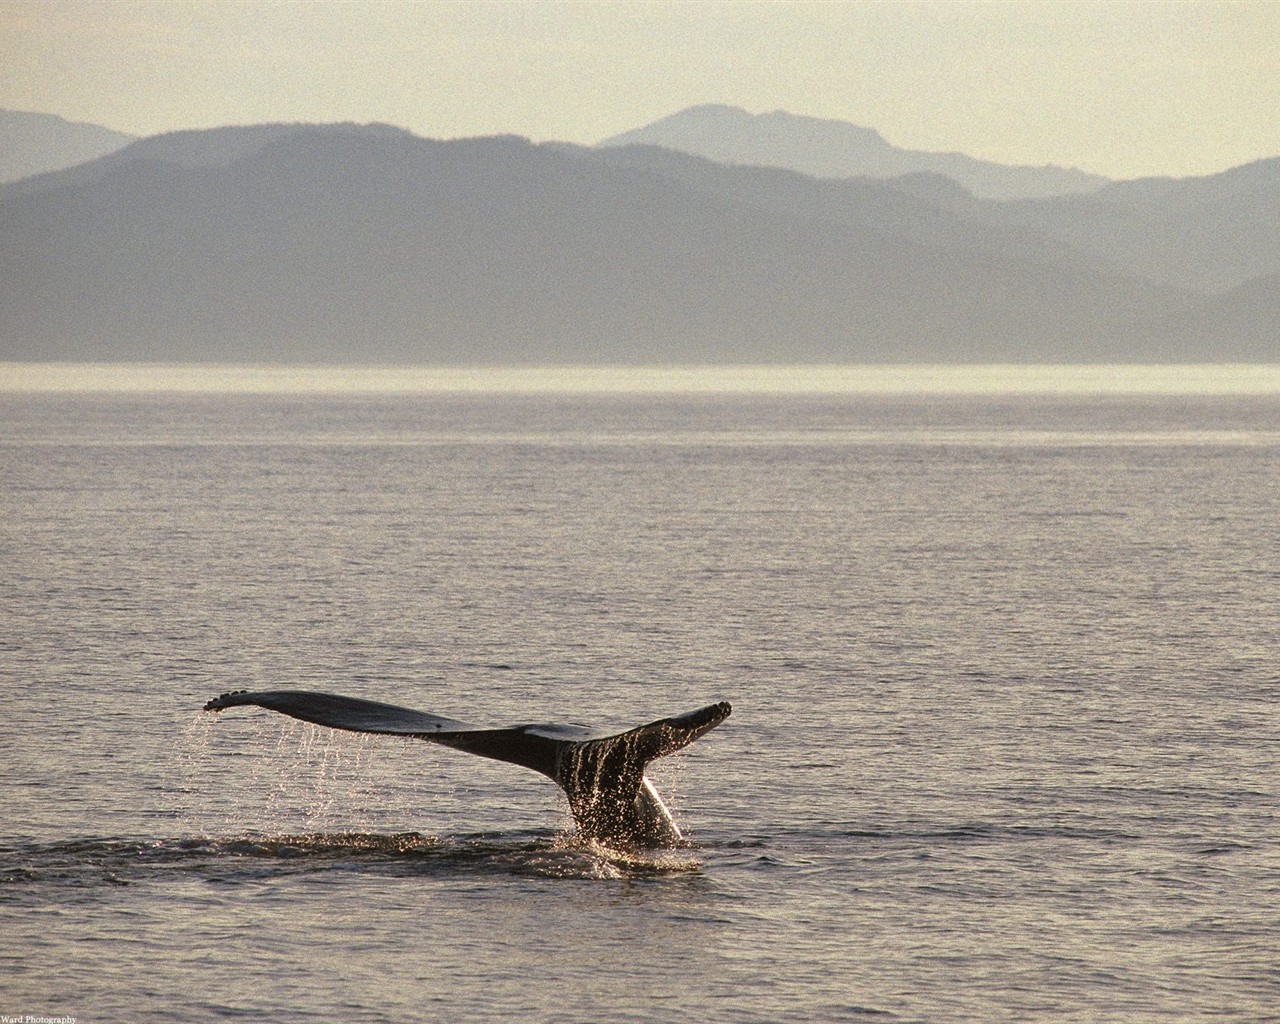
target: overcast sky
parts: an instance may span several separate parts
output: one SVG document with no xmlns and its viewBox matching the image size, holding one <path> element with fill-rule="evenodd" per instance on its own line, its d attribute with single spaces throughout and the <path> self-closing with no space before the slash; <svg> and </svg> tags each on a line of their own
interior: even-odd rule
<svg viewBox="0 0 1280 1024">
<path fill-rule="evenodd" d="M 1205 174 L 1280 152 L 1280 4 L 1271 0 L 968 2 L 744 2 L 351 2 L 0 0 L 0 107 L 51 113 L 139 134 L 261 121 L 387 121 L 436 138 L 508 132 L 588 144 L 698 103 L 724 102 L 759 113 L 778 109 L 875 127 L 893 144 L 916 149 L 955 150 L 1006 163 L 1061 164 L 1116 177 Z"/>
</svg>

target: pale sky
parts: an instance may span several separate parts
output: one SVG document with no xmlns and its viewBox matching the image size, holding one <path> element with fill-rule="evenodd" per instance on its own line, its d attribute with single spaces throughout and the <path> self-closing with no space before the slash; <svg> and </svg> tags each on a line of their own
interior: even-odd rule
<svg viewBox="0 0 1280 1024">
<path fill-rule="evenodd" d="M 50 113 L 138 134 L 267 121 L 384 121 L 436 138 L 512 132 L 536 139 L 591 143 L 698 103 L 729 103 L 757 113 L 779 109 L 874 127 L 895 145 L 922 150 L 955 150 L 999 162 L 1072 166 L 1114 177 L 1206 174 L 1280 152 L 1280 2 L 1069 0 L 824 2 L 727 0 L 520 2 L 273 2 L 269 0 L 0 0 L 0 107 Z"/>
</svg>

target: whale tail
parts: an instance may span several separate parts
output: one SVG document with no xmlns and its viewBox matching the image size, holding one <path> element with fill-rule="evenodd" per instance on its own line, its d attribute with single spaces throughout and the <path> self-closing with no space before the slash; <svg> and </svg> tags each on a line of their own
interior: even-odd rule
<svg viewBox="0 0 1280 1024">
<path fill-rule="evenodd" d="M 644 769 L 650 761 L 681 749 L 727 718 L 732 707 L 725 701 L 681 715 L 661 719 L 618 734 L 604 734 L 573 725 L 529 724 L 497 729 L 477 726 L 401 707 L 337 695 L 307 691 L 233 691 L 208 702 L 203 710 L 218 711 L 237 706 L 258 706 L 309 722 L 341 730 L 417 738 L 532 769 L 555 781 L 566 794 L 580 836 L 614 846 L 653 847 L 674 845 L 684 838 Z"/>
</svg>

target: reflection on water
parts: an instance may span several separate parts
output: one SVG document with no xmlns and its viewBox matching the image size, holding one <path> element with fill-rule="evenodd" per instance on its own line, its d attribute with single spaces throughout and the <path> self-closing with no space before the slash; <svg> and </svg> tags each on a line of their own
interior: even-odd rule
<svg viewBox="0 0 1280 1024">
<path fill-rule="evenodd" d="M 595 843 L 582 844 L 563 834 L 435 837 L 418 833 L 384 834 L 346 833 L 146 839 L 80 839 L 51 843 L 0 843 L 0 899 L 52 899 L 57 889 L 173 881 L 180 875 L 228 885 L 292 875 L 346 871 L 372 876 L 459 878 L 466 875 L 570 879 L 634 879 L 700 870 L 694 850 L 620 852 Z M 18 887 L 37 887 L 19 897 Z"/>
</svg>

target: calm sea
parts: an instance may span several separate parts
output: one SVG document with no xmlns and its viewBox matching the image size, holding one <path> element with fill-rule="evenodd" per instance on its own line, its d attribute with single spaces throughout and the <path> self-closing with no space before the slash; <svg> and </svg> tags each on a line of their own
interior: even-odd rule
<svg viewBox="0 0 1280 1024">
<path fill-rule="evenodd" d="M 959 375 L 869 386 L 697 387 L 684 380 L 493 388 L 493 379 L 407 388 L 187 387 L 18 380 L 0 395 L 0 1014 L 71 1015 L 81 1022 L 725 1021 L 1280 1021 L 1280 389 L 1267 368 L 1203 386 L 1175 374 L 1131 388 L 1049 372 L 1026 387 Z M 495 726 L 538 720 L 629 726 L 727 698 L 733 717 L 654 773 L 692 841 L 689 849 L 629 859 L 574 844 L 559 791 L 534 773 L 421 743 L 338 734 L 250 708 L 202 714 L 207 699 L 237 687 L 327 689 Z"/>
</svg>

